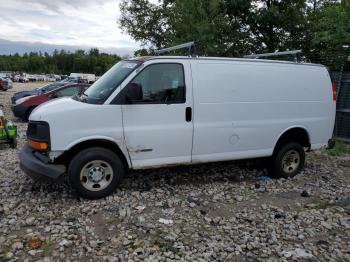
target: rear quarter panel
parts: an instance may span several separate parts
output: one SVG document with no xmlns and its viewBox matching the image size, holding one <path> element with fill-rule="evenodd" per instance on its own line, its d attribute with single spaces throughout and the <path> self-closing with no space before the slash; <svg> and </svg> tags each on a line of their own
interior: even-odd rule
<svg viewBox="0 0 350 262">
<path fill-rule="evenodd" d="M 308 132 L 313 149 L 327 144 L 328 139 L 332 137 L 335 115 L 335 103 L 332 99 L 331 80 L 325 67 L 310 65 L 231 61 L 192 61 L 192 67 L 194 94 L 194 128 L 193 161 L 207 160 L 209 154 L 216 159 L 237 159 L 242 158 L 268 156 L 272 154 L 275 145 L 280 135 L 285 131 L 294 127 L 302 127 Z"/>
</svg>

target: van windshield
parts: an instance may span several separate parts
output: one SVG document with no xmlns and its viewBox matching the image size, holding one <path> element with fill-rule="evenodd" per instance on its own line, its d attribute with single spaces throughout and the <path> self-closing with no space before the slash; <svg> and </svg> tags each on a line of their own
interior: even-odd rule
<svg viewBox="0 0 350 262">
<path fill-rule="evenodd" d="M 95 104 L 103 104 L 106 100 L 121 83 L 128 75 L 138 67 L 142 63 L 139 61 L 128 61 L 120 61 L 109 70 L 91 86 L 84 92 L 83 96 L 80 100 L 88 103 Z"/>
</svg>

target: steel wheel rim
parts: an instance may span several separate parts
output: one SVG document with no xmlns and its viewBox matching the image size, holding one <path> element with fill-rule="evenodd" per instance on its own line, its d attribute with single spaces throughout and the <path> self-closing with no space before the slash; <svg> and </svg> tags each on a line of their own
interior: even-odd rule
<svg viewBox="0 0 350 262">
<path fill-rule="evenodd" d="M 80 176 L 80 182 L 82 186 L 86 189 L 90 191 L 100 191 L 108 187 L 111 183 L 113 179 L 114 173 L 112 168 L 110 164 L 105 161 L 101 160 L 94 160 L 89 162 L 81 169 Z"/>
<path fill-rule="evenodd" d="M 301 158 L 299 152 L 295 150 L 291 150 L 286 152 L 282 160 L 282 168 L 284 172 L 290 174 L 296 171 L 300 165 Z"/>
</svg>

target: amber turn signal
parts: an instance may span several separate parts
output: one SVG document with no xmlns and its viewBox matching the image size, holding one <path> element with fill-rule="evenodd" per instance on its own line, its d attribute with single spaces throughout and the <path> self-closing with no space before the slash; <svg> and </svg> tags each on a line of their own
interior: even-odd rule
<svg viewBox="0 0 350 262">
<path fill-rule="evenodd" d="M 48 146 L 48 143 L 44 142 L 40 142 L 28 139 L 28 143 L 31 148 L 36 149 L 40 151 L 44 151 L 47 150 Z"/>
</svg>

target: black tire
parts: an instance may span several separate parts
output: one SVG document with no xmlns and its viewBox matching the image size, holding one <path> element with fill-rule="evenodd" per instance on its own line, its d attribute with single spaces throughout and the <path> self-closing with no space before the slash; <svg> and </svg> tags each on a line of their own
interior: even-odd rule
<svg viewBox="0 0 350 262">
<path fill-rule="evenodd" d="M 16 147 L 17 149 L 17 139 L 15 138 L 14 137 L 11 141 L 10 147 L 15 149 Z"/>
<path fill-rule="evenodd" d="M 70 163 L 68 169 L 68 180 L 70 184 L 77 192 L 81 197 L 89 199 L 96 199 L 105 197 L 111 194 L 120 184 L 124 176 L 125 171 L 122 163 L 118 155 L 110 150 L 104 148 L 98 147 L 93 147 L 81 151 L 76 155 L 74 157 Z M 108 163 L 109 167 L 113 170 L 112 178 L 107 187 L 100 190 L 97 188 L 95 189 L 99 191 L 93 191 L 86 188 L 83 184 L 87 184 L 85 180 L 85 183 L 81 178 L 83 170 L 85 166 L 94 161 L 102 161 Z"/>
<path fill-rule="evenodd" d="M 32 107 L 30 108 L 26 111 L 24 120 L 27 122 L 29 121 L 29 119 L 30 115 L 35 108 L 36 107 Z"/>
<path fill-rule="evenodd" d="M 275 151 L 272 157 L 271 161 L 271 165 L 269 169 L 269 172 L 272 176 L 277 177 L 288 178 L 293 177 L 299 173 L 304 167 L 305 161 L 305 153 L 304 149 L 301 145 L 297 143 L 291 142 L 292 143 L 287 143 L 279 146 Z M 286 157 L 288 161 L 288 154 L 289 154 L 291 161 L 292 165 L 285 164 L 284 158 Z M 298 163 L 295 159 L 299 158 Z M 285 171 L 288 170 L 288 172 Z"/>
</svg>

